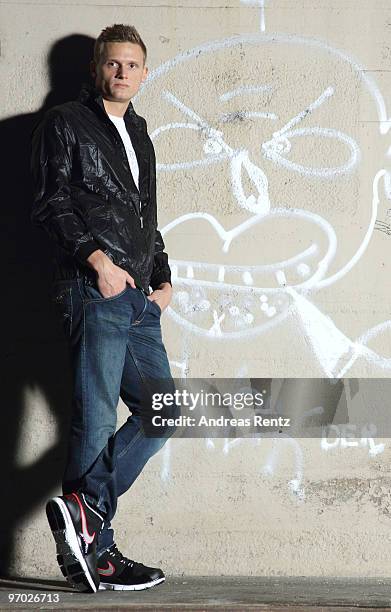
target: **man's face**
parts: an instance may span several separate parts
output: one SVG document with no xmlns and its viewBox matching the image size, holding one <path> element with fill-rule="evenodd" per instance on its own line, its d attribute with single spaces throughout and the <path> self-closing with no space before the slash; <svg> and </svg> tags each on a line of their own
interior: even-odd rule
<svg viewBox="0 0 391 612">
<path fill-rule="evenodd" d="M 144 58 L 142 48 L 137 44 L 126 42 L 111 42 L 103 44 L 103 49 L 98 63 L 91 62 L 91 69 L 92 75 L 95 79 L 95 86 L 102 94 L 105 99 L 117 102 L 128 102 L 138 92 L 140 85 L 147 77 L 148 70 L 144 63 Z"/>
</svg>

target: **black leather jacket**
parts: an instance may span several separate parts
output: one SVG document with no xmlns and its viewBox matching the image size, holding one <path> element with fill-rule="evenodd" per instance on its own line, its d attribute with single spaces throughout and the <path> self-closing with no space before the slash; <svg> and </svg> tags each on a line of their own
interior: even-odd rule
<svg viewBox="0 0 391 612">
<path fill-rule="evenodd" d="M 32 138 L 31 165 L 34 195 L 31 216 L 33 224 L 44 228 L 54 241 L 55 279 L 65 279 L 77 276 L 97 277 L 86 261 L 87 257 L 98 248 L 104 251 L 115 264 L 123 268 L 135 279 L 136 284 L 148 294 L 150 285 L 154 290 L 163 282 L 171 282 L 171 275 L 164 243 L 157 226 L 156 181 L 156 163 L 153 145 L 148 135 L 145 118 L 137 115 L 130 101 L 124 118 L 139 165 L 139 191 L 133 180 L 122 139 L 105 110 L 101 94 L 91 86 L 84 85 L 77 100 L 56 106 L 47 111 L 42 121 L 33 129 Z"/>
</svg>

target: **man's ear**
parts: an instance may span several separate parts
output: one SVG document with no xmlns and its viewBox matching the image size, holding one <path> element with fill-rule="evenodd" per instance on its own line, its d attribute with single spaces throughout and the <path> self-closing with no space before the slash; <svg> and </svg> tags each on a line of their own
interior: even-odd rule
<svg viewBox="0 0 391 612">
<path fill-rule="evenodd" d="M 94 60 L 91 60 L 89 65 L 90 71 L 91 76 L 94 78 L 96 77 L 96 64 Z"/>
<path fill-rule="evenodd" d="M 145 65 L 142 79 L 142 83 L 143 82 L 147 79 L 148 73 L 148 67 L 146 66 Z"/>
</svg>

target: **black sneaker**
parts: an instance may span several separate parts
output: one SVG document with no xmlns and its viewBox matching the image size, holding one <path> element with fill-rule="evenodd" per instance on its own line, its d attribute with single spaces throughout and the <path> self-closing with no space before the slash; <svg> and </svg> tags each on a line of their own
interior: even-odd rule
<svg viewBox="0 0 391 612">
<path fill-rule="evenodd" d="M 165 580 L 165 576 L 161 569 L 148 567 L 142 564 L 126 558 L 120 552 L 114 543 L 100 555 L 97 562 L 97 570 L 100 577 L 100 581 L 99 590 L 141 590 L 149 588 L 158 584 Z"/>
<path fill-rule="evenodd" d="M 89 505 L 82 493 L 72 493 L 61 497 L 55 497 L 48 501 L 46 507 L 47 516 L 57 547 L 57 561 L 64 576 L 71 585 L 80 591 L 97 592 L 99 585 L 99 575 L 96 569 L 96 544 L 99 532 L 103 523 L 103 519 L 99 513 Z"/>
</svg>

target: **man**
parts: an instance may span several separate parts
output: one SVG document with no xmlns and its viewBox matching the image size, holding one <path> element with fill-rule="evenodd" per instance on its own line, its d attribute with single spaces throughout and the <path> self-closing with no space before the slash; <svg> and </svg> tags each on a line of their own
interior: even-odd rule
<svg viewBox="0 0 391 612">
<path fill-rule="evenodd" d="M 53 297 L 69 342 L 73 379 L 73 408 L 67 462 L 62 484 L 63 495 L 47 501 L 46 512 L 57 547 L 57 560 L 68 581 L 80 590 L 95 592 L 99 589 L 143 589 L 162 582 L 165 576 L 159 568 L 150 568 L 124 557 L 115 545 L 110 522 L 116 510 L 117 498 L 131 486 L 150 457 L 161 448 L 174 428 L 163 429 L 158 436 L 148 437 L 143 426 L 142 389 L 150 378 L 165 379 L 167 391 L 173 391 L 173 382 L 161 334 L 160 316 L 171 300 L 171 274 L 161 235 L 157 228 L 155 154 L 144 119 L 135 113 L 131 100 L 147 76 L 145 45 L 133 26 L 115 25 L 104 29 L 96 40 L 91 70 L 95 85 L 82 87 L 78 100 L 51 108 L 32 134 L 32 171 L 34 186 L 33 223 L 45 229 L 53 240 L 56 262 Z M 116 432 L 116 412 L 120 396 L 132 413 L 126 423 Z"/>
</svg>

